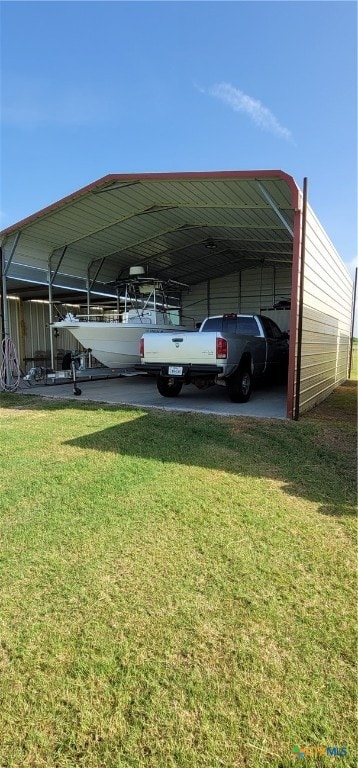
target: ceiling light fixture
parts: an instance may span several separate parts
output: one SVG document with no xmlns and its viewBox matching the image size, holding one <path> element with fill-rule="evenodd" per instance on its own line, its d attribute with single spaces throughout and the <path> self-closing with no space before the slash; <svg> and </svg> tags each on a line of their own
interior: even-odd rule
<svg viewBox="0 0 358 768">
<path fill-rule="evenodd" d="M 216 243 L 212 241 L 208 241 L 205 245 L 206 248 L 212 250 L 213 250 L 217 248 L 217 244 Z"/>
</svg>

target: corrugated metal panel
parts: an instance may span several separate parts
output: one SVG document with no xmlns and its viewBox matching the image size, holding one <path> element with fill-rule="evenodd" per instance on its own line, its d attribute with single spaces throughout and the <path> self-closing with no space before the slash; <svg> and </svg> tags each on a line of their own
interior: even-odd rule
<svg viewBox="0 0 358 768">
<path fill-rule="evenodd" d="M 221 314 L 224 312 L 240 312 L 241 281 L 241 273 L 238 272 L 210 281 L 210 315 L 216 315 Z"/>
<path fill-rule="evenodd" d="M 346 380 L 349 351 L 353 284 L 345 266 L 309 205 L 307 209 L 303 311 L 301 380 L 300 399 L 300 412 L 307 410 L 322 400 L 340 383 Z"/>
<path fill-rule="evenodd" d="M 37 269 L 39 268 L 24 266 L 16 263 L 11 266 L 11 281 L 13 286 L 13 290 L 17 290 L 17 283 L 21 289 L 25 283 L 30 283 L 38 285 L 42 285 L 46 287 L 45 295 L 48 296 L 48 287 L 47 270 Z M 54 287 L 66 288 L 70 291 L 74 291 L 78 293 L 86 293 L 86 278 L 65 275 L 58 273 L 53 283 Z M 95 294 L 96 292 L 115 299 L 116 295 L 115 289 L 109 284 L 97 281 L 91 286 L 91 292 Z M 32 288 L 29 285 L 29 294 Z M 115 279 L 113 274 L 111 279 Z"/>
<path fill-rule="evenodd" d="M 24 349 L 22 363 L 24 368 L 28 369 L 34 365 L 39 365 L 42 357 L 46 358 L 48 366 L 50 363 L 50 338 L 49 317 L 49 306 L 47 302 L 37 301 L 27 301 L 23 303 L 23 313 Z M 68 330 L 60 329 L 58 337 L 54 337 L 55 367 L 61 368 L 61 364 L 62 358 L 65 352 L 81 348 L 74 339 Z M 65 314 L 68 309 L 64 306 L 58 305 L 60 311 Z"/>
<path fill-rule="evenodd" d="M 165 276 L 193 284 L 217 277 L 224 271 L 236 271 L 264 255 L 273 262 L 292 261 L 292 238 L 262 193 L 260 184 L 266 189 L 289 225 L 293 222 L 292 191 L 288 178 L 279 172 L 247 172 L 247 178 L 240 172 L 229 174 L 191 174 L 129 178 L 116 176 L 102 180 L 20 224 L 18 229 L 21 233 L 14 257 L 14 265 L 9 268 L 9 277 L 16 277 L 16 264 L 47 271 L 49 255 L 56 249 L 53 259 L 53 269 L 63 248 L 67 247 L 58 274 L 58 284 L 67 285 L 70 277 L 85 279 L 91 260 L 106 256 L 106 262 L 101 270 L 100 280 L 104 282 L 114 280 L 119 272 L 136 262 L 148 266 L 154 275 L 165 269 Z M 213 237 L 218 243 L 218 251 L 209 255 L 205 251 L 205 241 Z M 12 230 L 4 246 L 5 258 L 9 256 L 14 236 Z"/>
<path fill-rule="evenodd" d="M 25 358 L 34 358 L 40 355 L 50 355 L 50 331 L 48 326 L 49 322 L 49 309 L 48 304 L 43 302 L 32 301 L 23 303 L 23 312 L 25 336 Z"/>
<path fill-rule="evenodd" d="M 193 288 L 190 293 L 183 296 L 183 313 L 188 314 L 193 313 L 197 321 L 203 320 L 208 314 L 213 315 L 227 312 L 258 313 L 269 314 L 278 324 L 282 330 L 288 330 L 288 317 L 277 311 L 273 314 L 271 310 L 276 302 L 285 299 L 290 301 L 291 291 L 291 272 L 287 267 L 281 268 L 275 267 L 262 267 L 233 273 L 220 278 L 200 283 Z"/>
<path fill-rule="evenodd" d="M 39 243 L 29 236 L 22 235 L 17 246 L 14 258 L 14 262 L 47 270 L 48 264 L 48 260 L 51 249 L 47 246 Z M 4 249 L 6 261 L 11 249 L 11 243 L 7 243 Z M 10 265 L 9 275 L 11 274 L 12 266 Z"/>
<path fill-rule="evenodd" d="M 208 281 L 197 284 L 193 287 L 190 292 L 183 295 L 182 306 L 182 320 L 185 325 L 191 326 L 195 323 L 201 322 L 208 314 Z"/>
<path fill-rule="evenodd" d="M 291 270 L 287 267 L 263 267 L 244 271 L 242 274 L 242 295 L 241 312 L 260 312 L 264 313 L 280 300 L 290 300 L 291 294 Z"/>
<path fill-rule="evenodd" d="M 20 346 L 20 321 L 19 302 L 18 300 L 9 298 L 8 301 L 8 310 L 9 330 L 10 336 L 15 344 L 15 345 L 19 354 Z"/>
<path fill-rule="evenodd" d="M 236 227 L 195 225 L 182 228 L 176 226 L 173 220 L 157 215 L 149 222 L 129 222 L 115 228 L 113 235 L 108 230 L 105 239 L 103 234 L 81 241 L 80 245 L 75 244 L 68 249 L 61 263 L 57 278 L 58 283 L 65 285 L 69 282 L 69 276 L 85 279 L 91 256 L 98 259 L 106 253 L 106 260 L 101 268 L 100 279 L 104 282 L 114 280 L 120 270 L 136 262 L 148 264 L 154 274 L 163 269 L 167 270 L 172 278 L 197 282 L 205 269 L 209 277 L 221 270 L 223 253 L 227 253 L 223 260 L 259 259 L 263 256 L 279 262 L 284 258 L 291 260 L 292 247 L 290 239 L 272 220 L 271 225 L 248 228 L 241 225 L 238 217 Z M 32 237 L 25 234 L 20 239 L 15 256 L 9 270 L 9 277 L 25 277 L 30 268 L 39 270 L 39 281 L 47 280 L 48 261 L 51 250 L 37 244 Z M 205 244 L 209 236 L 218 242 L 218 251 L 209 254 L 205 249 Z M 57 251 L 52 260 L 52 269 L 56 268 L 61 252 Z M 92 273 L 97 269 L 94 263 Z M 37 278 L 31 274 L 30 279 Z"/>
</svg>

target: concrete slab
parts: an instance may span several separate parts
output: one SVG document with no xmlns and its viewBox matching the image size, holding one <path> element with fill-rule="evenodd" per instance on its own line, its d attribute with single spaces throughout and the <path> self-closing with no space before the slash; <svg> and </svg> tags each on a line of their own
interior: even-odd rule
<svg viewBox="0 0 358 768">
<path fill-rule="evenodd" d="M 120 405 L 128 405 L 148 409 L 152 408 L 170 411 L 195 412 L 226 416 L 249 416 L 282 419 L 286 419 L 286 406 L 287 390 L 285 386 L 265 387 L 261 386 L 253 390 L 249 403 L 243 404 L 234 404 L 229 401 L 225 386 L 216 386 L 201 391 L 192 385 L 184 386 L 179 397 L 175 398 L 164 398 L 158 393 L 154 377 L 139 375 L 126 378 L 109 379 L 105 380 L 77 382 L 83 394 L 74 397 L 72 384 L 51 384 L 46 386 L 40 385 L 27 386 L 23 381 L 19 392 L 36 396 L 43 396 L 58 399 L 66 399 L 108 403 Z"/>
</svg>

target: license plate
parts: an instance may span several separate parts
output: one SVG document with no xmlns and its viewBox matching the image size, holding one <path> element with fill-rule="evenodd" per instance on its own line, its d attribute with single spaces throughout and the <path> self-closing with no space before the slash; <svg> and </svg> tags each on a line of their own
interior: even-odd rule
<svg viewBox="0 0 358 768">
<path fill-rule="evenodd" d="M 168 374 L 172 376 L 181 376 L 183 373 L 183 367 L 181 366 L 168 366 Z"/>
</svg>

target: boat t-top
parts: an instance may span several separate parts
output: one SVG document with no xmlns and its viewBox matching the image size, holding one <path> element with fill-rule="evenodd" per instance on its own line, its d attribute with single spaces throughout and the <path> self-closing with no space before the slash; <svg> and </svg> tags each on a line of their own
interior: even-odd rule
<svg viewBox="0 0 358 768">
<path fill-rule="evenodd" d="M 130 267 L 128 278 L 118 279 L 114 284 L 117 290 L 117 310 L 104 311 L 100 314 L 78 314 L 68 313 L 53 323 L 52 328 L 68 330 L 85 350 L 90 350 L 92 355 L 103 365 L 113 369 L 127 369 L 140 362 L 139 349 L 139 340 L 144 332 L 173 331 L 173 327 L 180 328 L 174 321 L 178 316 L 178 295 L 188 286 L 173 280 L 165 280 L 145 276 L 145 269 L 141 266 Z"/>
</svg>

